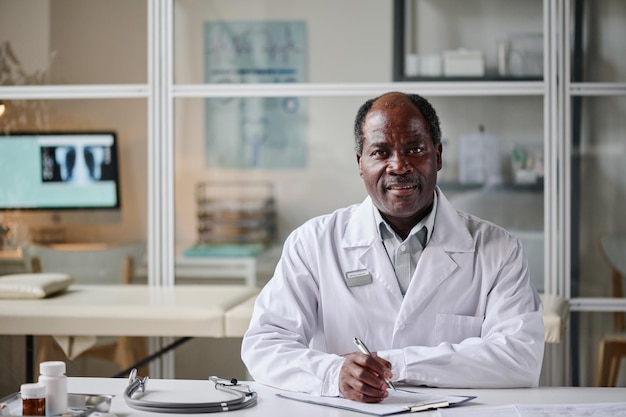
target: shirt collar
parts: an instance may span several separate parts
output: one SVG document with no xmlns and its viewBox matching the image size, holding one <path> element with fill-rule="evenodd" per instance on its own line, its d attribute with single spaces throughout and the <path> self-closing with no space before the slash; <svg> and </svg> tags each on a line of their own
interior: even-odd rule
<svg viewBox="0 0 626 417">
<path fill-rule="evenodd" d="M 432 235 L 437 210 L 438 200 L 437 192 L 434 192 L 433 207 L 429 214 L 428 214 L 410 230 L 409 236 L 415 235 L 422 227 L 427 226 L 427 231 L 426 243 L 427 245 Z M 384 238 L 393 235 L 399 240 L 401 240 L 392 228 L 383 218 L 378 209 L 375 207 L 374 212 L 376 223 L 378 226 L 377 230 L 380 238 L 384 240 Z"/>
</svg>

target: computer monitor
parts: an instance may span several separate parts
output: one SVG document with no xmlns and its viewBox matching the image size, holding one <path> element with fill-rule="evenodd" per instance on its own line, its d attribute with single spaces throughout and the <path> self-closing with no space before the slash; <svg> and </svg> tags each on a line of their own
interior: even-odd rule
<svg viewBox="0 0 626 417">
<path fill-rule="evenodd" d="M 22 133 L 0 134 L 0 210 L 62 210 L 85 209 L 120 209 L 120 188 L 116 132 L 39 132 L 37 133 Z"/>
</svg>

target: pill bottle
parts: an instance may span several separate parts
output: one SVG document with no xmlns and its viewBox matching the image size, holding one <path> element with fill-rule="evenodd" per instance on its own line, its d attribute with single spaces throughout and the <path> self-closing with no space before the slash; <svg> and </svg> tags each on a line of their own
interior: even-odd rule
<svg viewBox="0 0 626 417">
<path fill-rule="evenodd" d="M 45 405 L 46 387 L 40 383 L 28 383 L 26 384 L 22 384 L 20 388 L 20 394 L 22 401 L 22 415 L 27 416 L 45 416 Z"/>
<path fill-rule="evenodd" d="M 66 367 L 64 362 L 60 361 L 48 361 L 40 363 L 40 371 L 39 382 L 46 386 L 46 416 L 52 416 L 67 413 L 68 407 L 67 378 L 65 375 Z"/>
</svg>

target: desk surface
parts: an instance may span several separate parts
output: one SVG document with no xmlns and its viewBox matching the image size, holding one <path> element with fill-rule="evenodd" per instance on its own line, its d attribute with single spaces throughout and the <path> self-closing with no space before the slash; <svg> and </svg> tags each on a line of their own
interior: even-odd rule
<svg viewBox="0 0 626 417">
<path fill-rule="evenodd" d="M 258 293 L 257 289 L 239 285 L 182 285 L 156 288 L 143 285 L 72 285 L 66 292 L 50 298 L 31 300 L 0 300 L 0 334 L 10 335 L 90 335 L 113 336 L 170 336 L 225 337 L 224 313 Z"/>
<path fill-rule="evenodd" d="M 540 388 L 514 389 L 441 389 L 425 388 L 418 391 L 446 395 L 474 395 L 478 397 L 465 406 L 476 412 L 480 407 L 511 404 L 561 404 L 622 402 L 626 401 L 626 388 L 580 388 L 542 387 Z M 364 414 L 294 401 L 277 397 L 279 391 L 253 382 L 251 385 L 259 394 L 258 404 L 250 409 L 234 411 L 231 415 L 264 417 L 285 416 L 311 417 L 328 416 L 364 416 Z M 72 393 L 109 394 L 115 395 L 112 402 L 111 412 L 117 415 L 126 417 L 143 415 L 162 416 L 164 414 L 141 412 L 130 408 L 124 403 L 123 392 L 127 385 L 127 379 L 93 378 L 69 378 L 68 391 Z M 173 398 L 179 398 L 173 401 L 202 401 L 202 392 L 214 389 L 214 384 L 207 380 L 184 380 L 150 379 L 147 386 L 147 392 L 162 391 L 171 402 Z M 433 412 L 419 412 L 419 416 L 435 415 Z"/>
</svg>

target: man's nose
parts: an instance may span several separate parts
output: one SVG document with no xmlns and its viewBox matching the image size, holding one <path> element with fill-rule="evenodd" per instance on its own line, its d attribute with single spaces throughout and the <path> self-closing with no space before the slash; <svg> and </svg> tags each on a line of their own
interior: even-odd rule
<svg viewBox="0 0 626 417">
<path fill-rule="evenodd" d="M 408 159 L 406 155 L 400 152 L 395 152 L 391 154 L 391 155 L 388 161 L 388 170 L 393 173 L 399 174 L 403 174 L 410 170 L 410 165 Z"/>
</svg>

